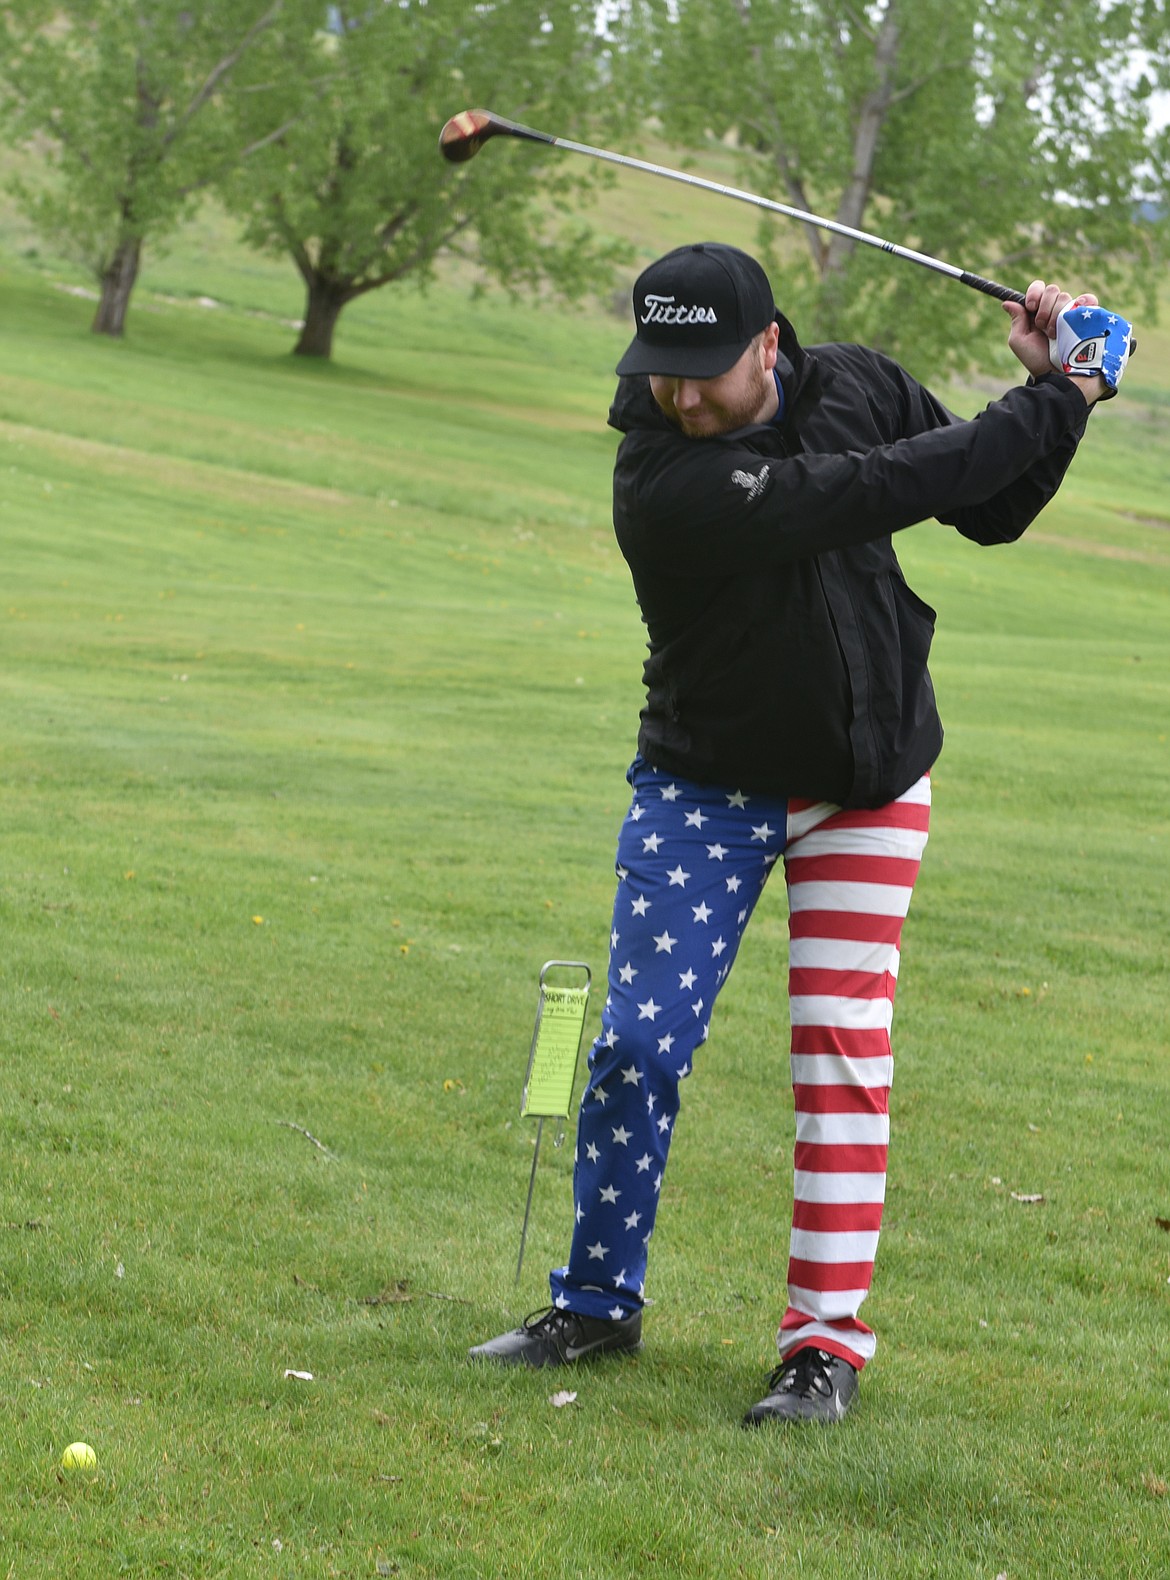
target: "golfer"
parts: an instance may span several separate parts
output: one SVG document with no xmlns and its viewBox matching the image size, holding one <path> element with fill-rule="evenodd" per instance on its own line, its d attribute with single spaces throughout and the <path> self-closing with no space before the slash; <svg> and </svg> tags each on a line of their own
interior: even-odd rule
<svg viewBox="0 0 1170 1580">
<path fill-rule="evenodd" d="M 1014 542 L 1058 489 L 1096 400 L 1115 393 L 1130 347 L 1130 325 L 1095 304 L 1037 280 L 1010 313 L 1009 346 L 1030 376 L 971 421 L 960 421 L 892 360 L 855 344 L 800 345 L 759 263 L 733 247 L 711 243 L 680 247 L 649 267 L 634 285 L 635 336 L 621 361 L 610 421 L 623 435 L 614 470 L 614 523 L 647 627 L 646 698 L 630 781 L 634 798 L 619 834 L 607 997 L 578 1119 L 572 1240 L 567 1263 L 551 1273 L 551 1306 L 470 1354 L 493 1362 L 547 1366 L 640 1348 L 648 1252 L 681 1094 L 756 903 L 777 865 L 783 868 L 790 910 L 789 999 L 796 1122 L 794 1195 L 778 1365 L 744 1421 L 837 1421 L 849 1410 L 876 1339 L 859 1314 L 872 1280 L 885 1192 L 892 1062 L 890 1035 L 901 933 L 928 833 L 931 770 L 944 739 L 927 666 L 935 614 L 904 582 L 891 534 L 934 517 L 979 545 Z"/>
</svg>

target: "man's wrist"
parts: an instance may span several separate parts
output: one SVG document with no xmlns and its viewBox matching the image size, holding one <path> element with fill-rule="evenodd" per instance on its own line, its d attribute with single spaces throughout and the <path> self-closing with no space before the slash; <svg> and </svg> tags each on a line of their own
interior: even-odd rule
<svg viewBox="0 0 1170 1580">
<path fill-rule="evenodd" d="M 1083 375 L 1072 377 L 1071 381 L 1077 386 L 1087 403 L 1090 407 L 1109 393 L 1109 386 L 1103 375 L 1098 373 L 1090 376 Z"/>
<path fill-rule="evenodd" d="M 1028 384 L 1033 386 L 1056 380 L 1066 382 L 1076 387 L 1087 405 L 1091 406 L 1111 393 L 1107 380 L 1101 374 L 1087 375 L 1077 375 L 1067 374 L 1061 369 L 1049 366 L 1043 373 L 1029 375 Z"/>
</svg>

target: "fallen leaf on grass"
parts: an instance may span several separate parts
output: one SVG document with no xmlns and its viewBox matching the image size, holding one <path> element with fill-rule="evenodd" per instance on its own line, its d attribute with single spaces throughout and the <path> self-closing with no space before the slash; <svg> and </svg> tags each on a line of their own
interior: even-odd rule
<svg viewBox="0 0 1170 1580">
<path fill-rule="evenodd" d="M 561 1390 L 550 1396 L 549 1401 L 555 1408 L 560 1408 L 573 1403 L 577 1400 L 577 1393 L 573 1391 Z"/>
<path fill-rule="evenodd" d="M 360 1303 L 370 1306 L 378 1306 L 395 1303 L 403 1303 L 411 1301 L 414 1297 L 410 1291 L 408 1281 L 404 1279 L 399 1279 L 381 1289 L 377 1294 L 361 1298 Z"/>
<path fill-rule="evenodd" d="M 1043 1203 L 1045 1199 L 1044 1195 L 1039 1193 L 1018 1193 L 1014 1191 L 1010 1193 L 1013 1200 L 1023 1204 L 1032 1204 Z"/>
<path fill-rule="evenodd" d="M 1156 1216 L 1155 1221 L 1156 1225 L 1165 1232 L 1170 1232 L 1170 1219 Z"/>
</svg>

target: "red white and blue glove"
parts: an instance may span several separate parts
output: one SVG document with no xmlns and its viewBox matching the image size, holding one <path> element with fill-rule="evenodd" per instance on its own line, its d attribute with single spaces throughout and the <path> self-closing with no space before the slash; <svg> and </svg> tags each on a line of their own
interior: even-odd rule
<svg viewBox="0 0 1170 1580">
<path fill-rule="evenodd" d="M 1115 395 L 1133 348 L 1132 325 L 1124 318 L 1101 306 L 1069 305 L 1057 317 L 1057 331 L 1051 353 L 1054 366 L 1072 377 L 1102 375 L 1108 387 L 1108 395 Z"/>
</svg>

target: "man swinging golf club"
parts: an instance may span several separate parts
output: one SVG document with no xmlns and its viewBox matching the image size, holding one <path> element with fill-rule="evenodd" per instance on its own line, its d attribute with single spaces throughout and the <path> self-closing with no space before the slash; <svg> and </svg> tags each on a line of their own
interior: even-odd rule
<svg viewBox="0 0 1170 1580">
<path fill-rule="evenodd" d="M 1096 400 L 1114 395 L 1130 350 L 1130 325 L 1095 302 L 1037 280 L 1009 312 L 1009 345 L 1030 377 L 971 421 L 959 421 L 891 359 L 856 345 L 801 347 L 757 261 L 732 247 L 710 243 L 678 248 L 646 269 L 634 287 L 635 336 L 621 361 L 610 421 L 623 435 L 614 470 L 614 523 L 647 627 L 646 698 L 630 781 L 634 798 L 619 834 L 608 992 L 579 1114 L 574 1182 L 575 1221 L 567 1264 L 551 1273 L 552 1304 L 516 1329 L 471 1350 L 474 1358 L 541 1367 L 640 1348 L 647 1257 L 680 1095 L 754 907 L 776 863 L 783 864 L 790 911 L 789 1002 L 796 1127 L 793 1211 L 778 1365 L 744 1422 L 842 1419 L 877 1341 L 858 1313 L 870 1287 L 884 1201 L 892 1066 L 890 1035 L 901 931 L 928 834 L 931 769 L 943 740 L 927 665 L 935 614 L 903 581 L 890 535 L 933 517 L 983 545 L 1015 541 L 1058 489 Z"/>
</svg>

